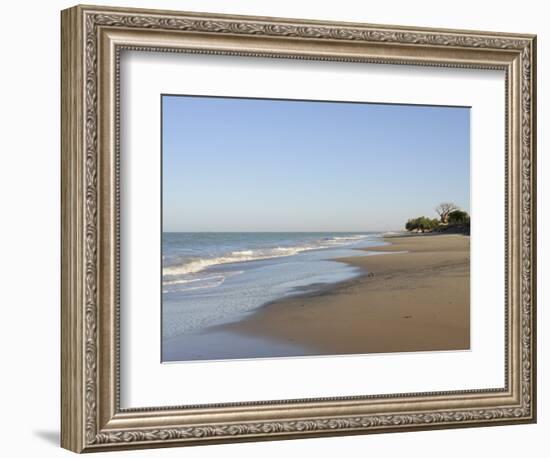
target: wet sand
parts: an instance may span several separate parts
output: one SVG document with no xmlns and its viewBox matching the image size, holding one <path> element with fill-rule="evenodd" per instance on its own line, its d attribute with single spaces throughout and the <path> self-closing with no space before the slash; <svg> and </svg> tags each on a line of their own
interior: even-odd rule
<svg viewBox="0 0 550 458">
<path fill-rule="evenodd" d="M 343 258 L 337 260 L 363 269 L 363 275 L 355 279 L 337 284 L 323 285 L 268 304 L 237 322 L 219 326 L 217 330 L 267 340 L 302 348 L 305 355 L 320 355 L 447 350 L 465 350 L 470 348 L 470 236 L 457 235 L 426 235 L 393 237 L 384 239 L 391 244 L 380 247 L 370 247 L 365 251 L 377 253 L 369 256 Z"/>
</svg>

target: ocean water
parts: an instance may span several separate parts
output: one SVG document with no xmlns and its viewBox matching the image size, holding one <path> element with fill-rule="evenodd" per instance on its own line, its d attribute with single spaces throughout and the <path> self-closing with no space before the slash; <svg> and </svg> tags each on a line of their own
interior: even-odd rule
<svg viewBox="0 0 550 458">
<path fill-rule="evenodd" d="M 169 343 L 179 336 L 202 334 L 212 326 L 239 320 L 268 302 L 297 293 L 301 288 L 351 279 L 360 274 L 359 269 L 334 260 L 334 258 L 369 255 L 366 251 L 356 249 L 384 245 L 382 234 L 373 232 L 357 233 L 209 233 L 163 233 L 162 242 L 163 267 L 162 274 L 162 323 L 163 353 L 170 352 Z"/>
</svg>

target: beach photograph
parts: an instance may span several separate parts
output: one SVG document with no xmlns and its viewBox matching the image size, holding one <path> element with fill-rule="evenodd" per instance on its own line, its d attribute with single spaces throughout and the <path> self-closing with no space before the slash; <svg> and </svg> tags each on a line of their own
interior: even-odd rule
<svg viewBox="0 0 550 458">
<path fill-rule="evenodd" d="M 184 95 L 162 95 L 162 181 L 161 362 L 168 363 L 259 358 L 313 357 L 403 352 L 462 351 L 470 349 L 470 107 Z"/>
</svg>

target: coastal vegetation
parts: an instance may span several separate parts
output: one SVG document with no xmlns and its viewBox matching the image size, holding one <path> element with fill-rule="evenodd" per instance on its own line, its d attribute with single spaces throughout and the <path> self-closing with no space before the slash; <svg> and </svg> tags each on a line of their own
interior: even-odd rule
<svg viewBox="0 0 550 458">
<path fill-rule="evenodd" d="M 435 209 L 440 218 L 441 223 L 443 224 L 447 224 L 449 219 L 450 214 L 455 211 L 459 210 L 459 207 L 457 206 L 453 203 L 449 202 L 443 202 L 438 205 Z"/>
<path fill-rule="evenodd" d="M 438 226 L 440 222 L 438 219 L 433 219 L 423 216 L 414 218 L 408 220 L 405 227 L 408 231 L 423 232 L 428 232 L 433 230 Z"/>
<path fill-rule="evenodd" d="M 468 213 L 453 203 L 449 202 L 445 202 L 438 205 L 435 210 L 439 218 L 432 218 L 424 216 L 409 219 L 404 226 L 407 231 L 424 233 L 427 232 L 448 232 L 470 234 L 470 217 Z"/>
</svg>

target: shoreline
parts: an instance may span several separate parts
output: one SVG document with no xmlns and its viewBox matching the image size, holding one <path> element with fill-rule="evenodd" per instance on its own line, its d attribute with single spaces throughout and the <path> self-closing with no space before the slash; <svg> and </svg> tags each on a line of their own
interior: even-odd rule
<svg viewBox="0 0 550 458">
<path fill-rule="evenodd" d="M 424 235 L 394 235 L 383 237 L 387 245 L 357 249 L 377 254 L 333 259 L 361 269 L 362 273 L 357 277 L 337 283 L 308 285 L 296 294 L 269 302 L 236 322 L 215 326 L 215 330 L 252 338 L 271 340 L 282 344 L 297 345 L 307 350 L 303 356 L 369 353 L 456 350 L 466 350 L 470 348 L 469 262 L 469 236 L 457 234 L 428 234 Z M 274 354 L 273 357 L 289 355 Z"/>
</svg>

